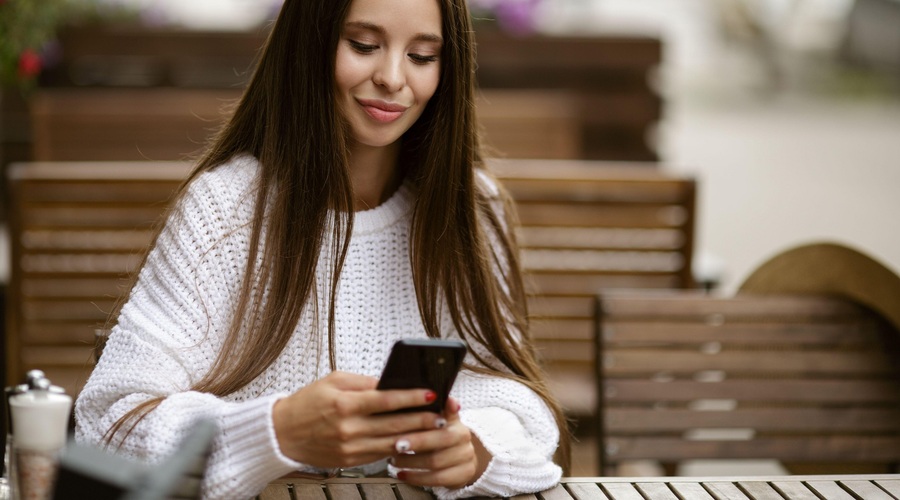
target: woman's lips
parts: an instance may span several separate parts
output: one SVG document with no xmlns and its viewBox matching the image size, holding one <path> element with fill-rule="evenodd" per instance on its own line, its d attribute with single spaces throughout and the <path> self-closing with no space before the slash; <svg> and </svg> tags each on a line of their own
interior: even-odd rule
<svg viewBox="0 0 900 500">
<path fill-rule="evenodd" d="M 363 108 L 370 117 L 377 121 L 384 123 L 389 123 L 399 119 L 407 107 L 399 104 L 386 102 L 385 101 L 368 99 L 357 99 L 357 101 Z"/>
</svg>

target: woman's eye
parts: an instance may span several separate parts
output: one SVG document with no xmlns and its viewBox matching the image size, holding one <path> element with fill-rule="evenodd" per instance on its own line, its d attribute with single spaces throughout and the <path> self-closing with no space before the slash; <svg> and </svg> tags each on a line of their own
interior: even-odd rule
<svg viewBox="0 0 900 500">
<path fill-rule="evenodd" d="M 426 64 L 434 62 L 438 60 L 438 57 L 435 55 L 430 55 L 430 56 L 412 53 L 408 54 L 408 56 L 414 63 L 419 64 Z"/>
<path fill-rule="evenodd" d="M 367 44 L 352 40 L 349 40 L 350 46 L 356 51 L 363 54 L 368 54 L 372 52 L 379 47 L 376 45 Z"/>
</svg>

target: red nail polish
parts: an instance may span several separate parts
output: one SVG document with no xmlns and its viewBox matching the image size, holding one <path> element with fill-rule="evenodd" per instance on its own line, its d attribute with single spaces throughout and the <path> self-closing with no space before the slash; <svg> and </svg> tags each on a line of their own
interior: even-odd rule
<svg viewBox="0 0 900 500">
<path fill-rule="evenodd" d="M 425 398 L 426 402 L 430 403 L 435 401 L 437 399 L 437 395 L 436 393 L 432 391 L 428 391 L 427 393 L 426 391 Z"/>
</svg>

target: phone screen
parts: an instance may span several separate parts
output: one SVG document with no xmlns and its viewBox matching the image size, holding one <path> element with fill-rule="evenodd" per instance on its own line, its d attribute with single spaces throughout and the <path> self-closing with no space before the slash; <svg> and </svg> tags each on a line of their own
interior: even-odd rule
<svg viewBox="0 0 900 500">
<path fill-rule="evenodd" d="M 440 414 L 443 410 L 451 389 L 466 353 L 466 345 L 462 341 L 438 339 L 404 339 L 395 343 L 381 376 L 377 388 L 381 390 L 422 388 L 434 391 L 437 395 L 436 401 L 419 407 L 405 408 L 395 412 L 431 411 Z"/>
</svg>

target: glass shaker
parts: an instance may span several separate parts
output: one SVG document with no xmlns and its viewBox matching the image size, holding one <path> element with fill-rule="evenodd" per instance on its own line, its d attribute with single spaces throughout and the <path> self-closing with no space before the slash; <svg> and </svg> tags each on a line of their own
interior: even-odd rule
<svg viewBox="0 0 900 500">
<path fill-rule="evenodd" d="M 31 370 L 27 375 L 26 383 L 16 387 L 8 397 L 11 427 L 10 466 L 11 498 L 15 500 L 48 500 L 52 494 L 54 481 L 56 476 L 59 456 L 65 446 L 72 400 L 61 388 L 52 385 L 41 370 Z"/>
</svg>

